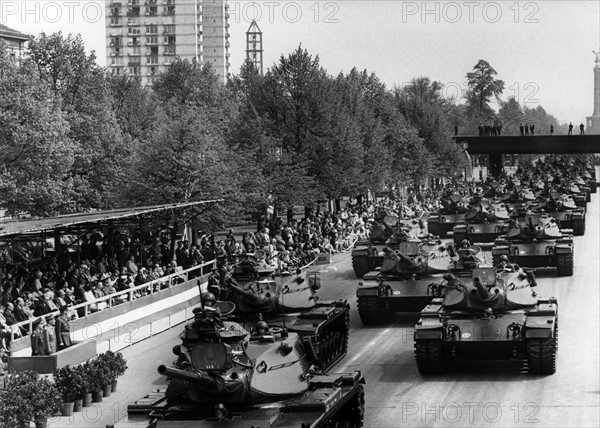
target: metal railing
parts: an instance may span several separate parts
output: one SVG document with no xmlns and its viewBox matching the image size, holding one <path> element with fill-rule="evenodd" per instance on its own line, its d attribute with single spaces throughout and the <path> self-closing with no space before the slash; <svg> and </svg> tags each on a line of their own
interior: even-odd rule
<svg viewBox="0 0 600 428">
<path fill-rule="evenodd" d="M 75 311 L 80 319 L 97 312 L 143 297 L 150 295 L 165 289 L 173 287 L 210 273 L 212 266 L 216 266 L 217 260 L 212 260 L 203 264 L 165 276 L 131 288 L 97 298 L 93 301 L 80 303 L 69 307 L 69 313 Z M 21 337 L 21 328 L 26 328 L 29 335 L 33 330 L 33 323 L 46 317 L 59 315 L 60 311 L 54 311 L 49 313 L 36 317 L 11 325 L 13 339 Z M 102 306 L 104 309 L 97 309 Z"/>
</svg>

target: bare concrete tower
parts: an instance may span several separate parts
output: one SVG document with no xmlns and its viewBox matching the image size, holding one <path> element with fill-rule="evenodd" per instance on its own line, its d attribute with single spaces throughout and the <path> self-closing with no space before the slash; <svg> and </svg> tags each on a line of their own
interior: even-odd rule
<svg viewBox="0 0 600 428">
<path fill-rule="evenodd" d="M 585 133 L 600 134 L 600 48 L 598 52 L 594 51 L 596 58 L 594 70 L 594 106 L 593 115 L 587 118 L 587 128 Z"/>
<path fill-rule="evenodd" d="M 255 20 L 253 20 L 247 32 L 247 50 L 246 48 L 247 59 L 251 61 L 262 76 L 263 73 L 263 46 L 262 33 Z"/>
</svg>

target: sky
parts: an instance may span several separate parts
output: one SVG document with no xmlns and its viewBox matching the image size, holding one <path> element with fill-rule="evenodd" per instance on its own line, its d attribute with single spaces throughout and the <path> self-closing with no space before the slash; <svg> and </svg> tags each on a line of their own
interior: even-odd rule
<svg viewBox="0 0 600 428">
<path fill-rule="evenodd" d="M 533 108 L 541 105 L 562 123 L 582 123 L 593 112 L 594 71 L 595 51 L 600 53 L 600 1 L 516 1 L 512 0 L 484 1 L 375 1 L 353 0 L 321 1 L 314 0 L 302 1 L 265 0 L 261 1 L 230 1 L 231 47 L 232 73 L 237 74 L 245 58 L 245 33 L 254 18 L 263 32 L 265 67 L 271 67 L 283 55 L 287 56 L 300 45 L 313 55 L 318 55 L 322 66 L 333 76 L 355 68 L 373 72 L 390 88 L 408 83 L 412 79 L 423 76 L 443 83 L 445 96 L 458 96 L 466 90 L 466 75 L 480 59 L 487 60 L 506 84 L 502 100 L 512 95 L 523 105 Z M 100 65 L 106 65 L 106 43 L 104 1 L 63 0 L 0 0 L 0 23 L 27 34 L 62 32 L 82 35 L 88 51 L 95 51 Z"/>
</svg>

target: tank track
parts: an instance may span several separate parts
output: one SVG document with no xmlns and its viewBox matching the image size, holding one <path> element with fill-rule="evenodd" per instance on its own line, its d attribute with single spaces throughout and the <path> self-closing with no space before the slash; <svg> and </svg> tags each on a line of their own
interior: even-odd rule
<svg viewBox="0 0 600 428">
<path fill-rule="evenodd" d="M 554 333 L 554 337 L 549 339 L 529 339 L 527 343 L 527 361 L 529 373 L 534 374 L 547 375 L 556 373 L 556 356 L 558 349 L 558 321 L 556 321 Z"/>
<path fill-rule="evenodd" d="M 377 296 L 358 297 L 358 310 L 361 321 L 364 325 L 373 325 L 380 324 L 390 321 L 391 313 L 380 307 L 379 300 Z"/>
<path fill-rule="evenodd" d="M 321 426 L 325 428 L 335 428 L 339 427 L 358 428 L 363 427 L 364 417 L 364 410 L 365 402 L 363 385 L 359 385 L 358 389 L 354 397 L 346 403 L 344 405 L 331 419 Z"/>
<path fill-rule="evenodd" d="M 445 358 L 443 352 L 442 344 L 441 340 L 417 340 L 414 345 L 415 351 L 415 356 L 417 367 L 419 372 L 424 375 L 441 374 L 445 372 L 446 364 Z"/>
<path fill-rule="evenodd" d="M 557 276 L 573 276 L 573 268 L 574 258 L 573 253 L 569 254 L 559 254 L 555 257 L 557 257 Z"/>
<path fill-rule="evenodd" d="M 329 370 L 347 354 L 348 348 L 350 320 L 350 312 L 349 307 L 345 307 L 343 311 L 336 316 L 331 322 L 316 335 L 305 336 L 302 339 L 304 343 L 310 342 L 310 346 L 314 349 L 315 353 L 316 363 L 325 371 Z"/>
<path fill-rule="evenodd" d="M 371 271 L 370 262 L 368 256 L 356 256 L 352 255 L 352 264 L 355 275 L 359 278 L 361 278 L 366 274 Z"/>
<path fill-rule="evenodd" d="M 572 221 L 573 235 L 576 236 L 583 236 L 585 233 L 585 219 L 575 219 Z"/>
</svg>

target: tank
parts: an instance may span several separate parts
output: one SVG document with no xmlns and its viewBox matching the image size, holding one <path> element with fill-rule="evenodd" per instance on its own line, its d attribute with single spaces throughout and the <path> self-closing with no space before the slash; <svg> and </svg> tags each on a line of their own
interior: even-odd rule
<svg viewBox="0 0 600 428">
<path fill-rule="evenodd" d="M 250 331 L 239 323 L 223 320 L 211 325 L 202 321 L 205 308 L 198 308 L 198 318 L 186 326 L 180 336 L 182 343 L 173 349 L 178 358 L 171 366 L 158 365 L 158 373 L 167 377 L 167 388 L 148 395 L 128 406 L 128 418 L 115 427 L 137 426 L 158 427 L 289 427 L 362 426 L 364 410 L 364 380 L 360 372 L 326 374 L 311 342 L 298 333 L 274 325 L 260 324 Z"/>
<path fill-rule="evenodd" d="M 372 325 L 388 322 L 395 313 L 402 312 L 419 312 L 435 298 L 441 296 L 441 290 L 436 284 L 440 277 L 431 274 L 445 272 L 452 272 L 458 275 L 470 275 L 471 270 L 485 262 L 479 256 L 482 248 L 476 247 L 456 250 L 451 243 L 445 247 L 440 247 L 434 261 L 438 267 L 434 272 L 427 263 L 407 265 L 405 259 L 397 257 L 395 253 L 389 253 L 385 258 L 382 267 L 366 274 L 360 282 L 356 292 L 358 304 L 358 311 L 363 325 Z"/>
<path fill-rule="evenodd" d="M 419 372 L 424 375 L 441 374 L 451 369 L 453 360 L 491 360 L 514 359 L 522 361 L 531 374 L 553 374 L 556 370 L 556 355 L 558 347 L 558 305 L 556 299 L 540 299 L 531 287 L 535 285 L 535 279 L 531 271 L 524 272 L 514 267 L 497 271 L 493 268 L 475 268 L 469 278 L 458 278 L 448 273 L 438 285 L 443 291 L 443 296 L 435 298 L 421 313 L 414 332 L 415 359 Z"/>
<path fill-rule="evenodd" d="M 550 191 L 548 197 L 536 204 L 530 207 L 535 212 L 544 214 L 555 219 L 558 224 L 560 229 L 571 229 L 574 236 L 581 236 L 585 234 L 585 220 L 586 208 L 577 207 L 574 201 L 570 195 L 560 195 L 554 191 Z M 526 215 L 525 212 L 522 216 Z"/>
<path fill-rule="evenodd" d="M 422 219 L 400 220 L 394 215 L 388 215 L 383 218 L 376 221 L 372 228 L 369 240 L 365 241 L 357 241 L 354 246 L 351 253 L 353 270 L 358 278 L 362 278 L 363 275 L 381 265 L 383 260 L 383 248 L 388 247 L 395 249 L 404 241 L 419 241 L 428 237 L 426 226 Z"/>
<path fill-rule="evenodd" d="M 543 268 L 550 267 L 555 268 L 558 276 L 573 276 L 574 252 L 572 230 L 566 229 L 560 229 L 556 220 L 545 215 L 533 214 L 528 214 L 525 218 L 521 218 L 517 221 L 513 221 L 509 227 L 506 234 L 496 239 L 492 251 L 493 263 L 497 264 L 502 255 L 508 256 L 511 261 L 523 267 L 534 268 Z"/>
<path fill-rule="evenodd" d="M 303 340 L 309 341 L 322 365 L 323 370 L 328 370 L 347 354 L 350 311 L 348 302 L 344 299 L 338 300 L 320 300 L 316 292 L 321 286 L 318 272 L 302 271 L 291 277 L 270 278 L 259 280 L 240 286 L 233 284 L 221 294 L 221 300 L 232 303 L 235 308 L 229 318 L 240 323 L 255 322 L 262 320 L 300 335 Z"/>
<path fill-rule="evenodd" d="M 258 249 L 253 253 L 247 253 L 242 255 L 236 256 L 233 266 L 233 276 L 240 281 L 248 281 L 254 278 L 267 276 L 275 273 L 276 269 L 266 261 L 266 253 L 262 249 Z"/>
<path fill-rule="evenodd" d="M 439 212 L 430 214 L 427 220 L 428 229 L 429 233 L 442 239 L 444 239 L 452 237 L 453 228 L 456 224 L 464 222 L 465 216 L 465 212 L 459 213 L 447 213 Z"/>
</svg>

